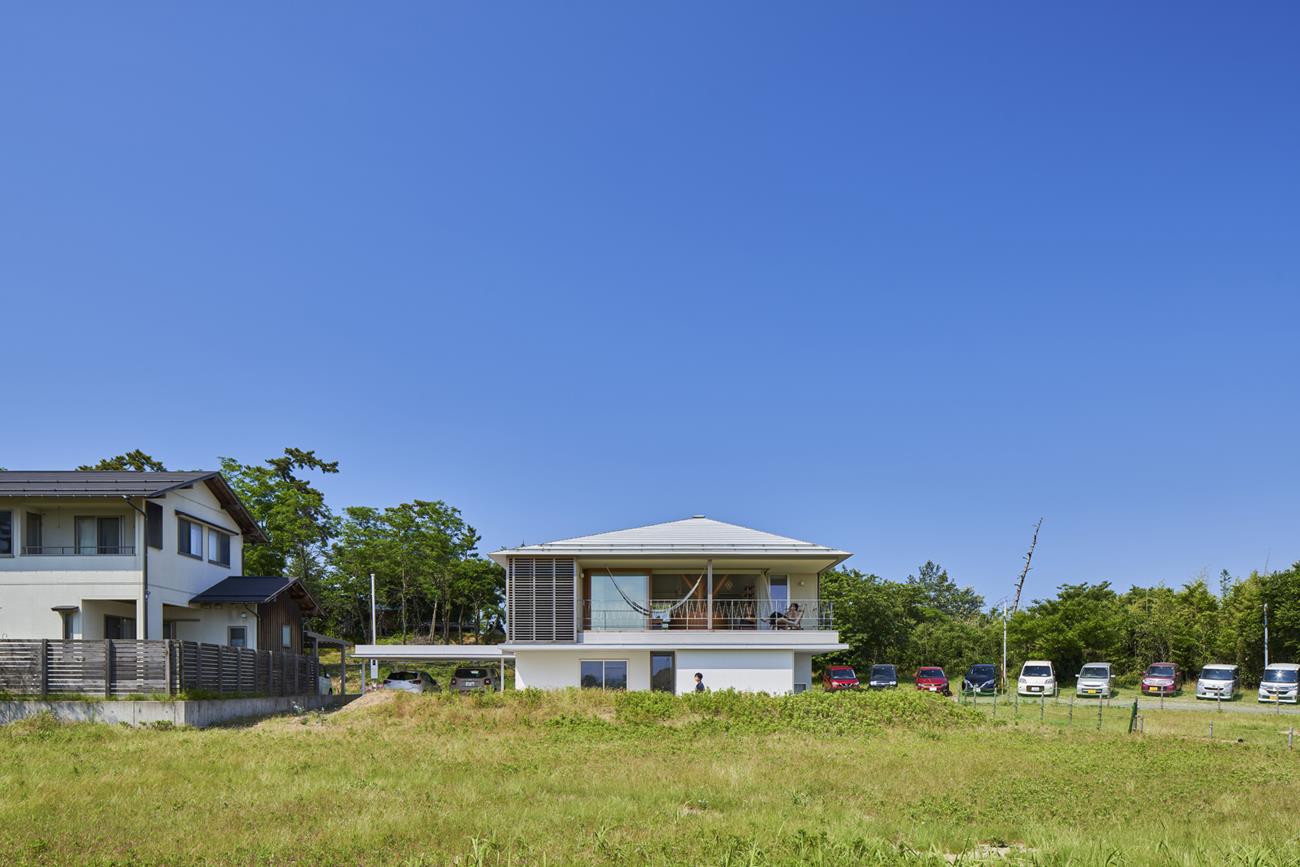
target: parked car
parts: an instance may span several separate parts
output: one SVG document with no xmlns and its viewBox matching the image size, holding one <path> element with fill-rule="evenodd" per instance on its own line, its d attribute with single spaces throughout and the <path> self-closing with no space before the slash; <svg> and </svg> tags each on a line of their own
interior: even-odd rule
<svg viewBox="0 0 1300 867">
<path fill-rule="evenodd" d="M 1176 664 L 1168 662 L 1158 662 L 1149 665 L 1145 671 L 1140 683 L 1140 690 L 1144 695 L 1171 696 L 1178 691 L 1180 683 L 1180 674 Z"/>
<path fill-rule="evenodd" d="M 838 691 L 848 689 L 860 689 L 860 682 L 852 666 L 836 665 L 826 666 L 823 675 L 823 686 L 828 691 Z"/>
<path fill-rule="evenodd" d="M 896 688 L 898 684 L 896 668 L 893 664 L 876 664 L 871 667 L 868 684 L 869 689 L 881 689 Z"/>
<path fill-rule="evenodd" d="M 962 684 L 962 691 L 967 694 L 980 695 L 992 695 L 996 693 L 998 680 L 996 666 L 992 664 L 973 664 L 967 671 Z"/>
<path fill-rule="evenodd" d="M 434 692 L 439 691 L 440 687 L 437 681 L 426 672 L 420 671 L 393 671 L 383 681 L 382 688 L 415 693 Z"/>
<path fill-rule="evenodd" d="M 1057 685 L 1054 669 L 1052 662 L 1044 660 L 1031 660 L 1024 663 L 1018 679 L 1017 693 L 1021 695 L 1043 695 L 1054 696 L 1057 691 Z"/>
<path fill-rule="evenodd" d="M 1227 664 L 1211 664 L 1203 667 L 1196 683 L 1195 695 L 1196 699 L 1225 699 L 1230 701 L 1234 699 L 1240 685 L 1238 666 Z"/>
<path fill-rule="evenodd" d="M 915 677 L 915 684 L 917 690 L 941 693 L 946 696 L 951 694 L 949 682 L 944 671 L 941 667 L 922 667 L 917 670 Z"/>
<path fill-rule="evenodd" d="M 1293 663 L 1272 663 L 1265 668 L 1258 691 L 1258 701 L 1296 704 L 1298 683 L 1300 679 L 1300 665 Z"/>
<path fill-rule="evenodd" d="M 1086 663 L 1079 672 L 1076 683 L 1076 696 L 1095 696 L 1099 698 L 1110 698 L 1113 693 L 1113 686 L 1114 676 L 1112 667 L 1109 662 Z"/>
<path fill-rule="evenodd" d="M 456 669 L 450 680 L 450 691 L 457 692 L 490 691 L 495 689 L 493 681 L 493 671 L 488 668 L 465 667 Z"/>
</svg>

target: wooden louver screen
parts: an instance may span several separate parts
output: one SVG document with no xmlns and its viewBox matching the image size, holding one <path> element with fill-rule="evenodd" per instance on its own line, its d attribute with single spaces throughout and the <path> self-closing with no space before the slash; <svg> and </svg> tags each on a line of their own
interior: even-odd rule
<svg viewBox="0 0 1300 867">
<path fill-rule="evenodd" d="M 576 564 L 572 558 L 511 558 L 508 573 L 507 596 L 508 600 L 507 621 L 510 641 L 548 641 L 571 642 L 576 640 Z"/>
</svg>

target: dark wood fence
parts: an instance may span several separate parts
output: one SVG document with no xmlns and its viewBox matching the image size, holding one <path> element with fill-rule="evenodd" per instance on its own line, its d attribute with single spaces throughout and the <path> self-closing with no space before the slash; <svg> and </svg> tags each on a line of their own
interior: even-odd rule
<svg viewBox="0 0 1300 867">
<path fill-rule="evenodd" d="M 220 695 L 297 695 L 317 692 L 320 669 L 318 657 L 273 651 L 261 651 L 186 641 L 109 639 L 105 640 L 0 640 L 0 693 L 34 696 L 83 695 L 117 696 L 144 694 L 206 693 Z"/>
</svg>

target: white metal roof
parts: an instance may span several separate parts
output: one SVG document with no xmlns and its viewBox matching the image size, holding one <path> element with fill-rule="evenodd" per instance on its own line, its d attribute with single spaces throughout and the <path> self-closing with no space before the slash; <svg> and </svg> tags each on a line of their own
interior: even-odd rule
<svg viewBox="0 0 1300 867">
<path fill-rule="evenodd" d="M 722 556 L 823 557 L 838 562 L 850 556 L 848 552 L 696 515 L 684 519 L 496 551 L 489 555 L 503 566 L 509 556 L 550 556 L 687 555 Z"/>
</svg>

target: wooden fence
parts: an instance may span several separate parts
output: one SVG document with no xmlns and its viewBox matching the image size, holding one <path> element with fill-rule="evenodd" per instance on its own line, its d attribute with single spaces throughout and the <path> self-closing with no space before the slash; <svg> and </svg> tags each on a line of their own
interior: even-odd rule
<svg viewBox="0 0 1300 867">
<path fill-rule="evenodd" d="M 297 695 L 317 692 L 320 669 L 318 657 L 288 653 L 245 649 L 189 641 L 109 639 L 105 640 L 0 640 L 0 693 L 31 696 L 96 695 L 107 697 L 144 694 L 208 693 L 218 695 Z"/>
</svg>

